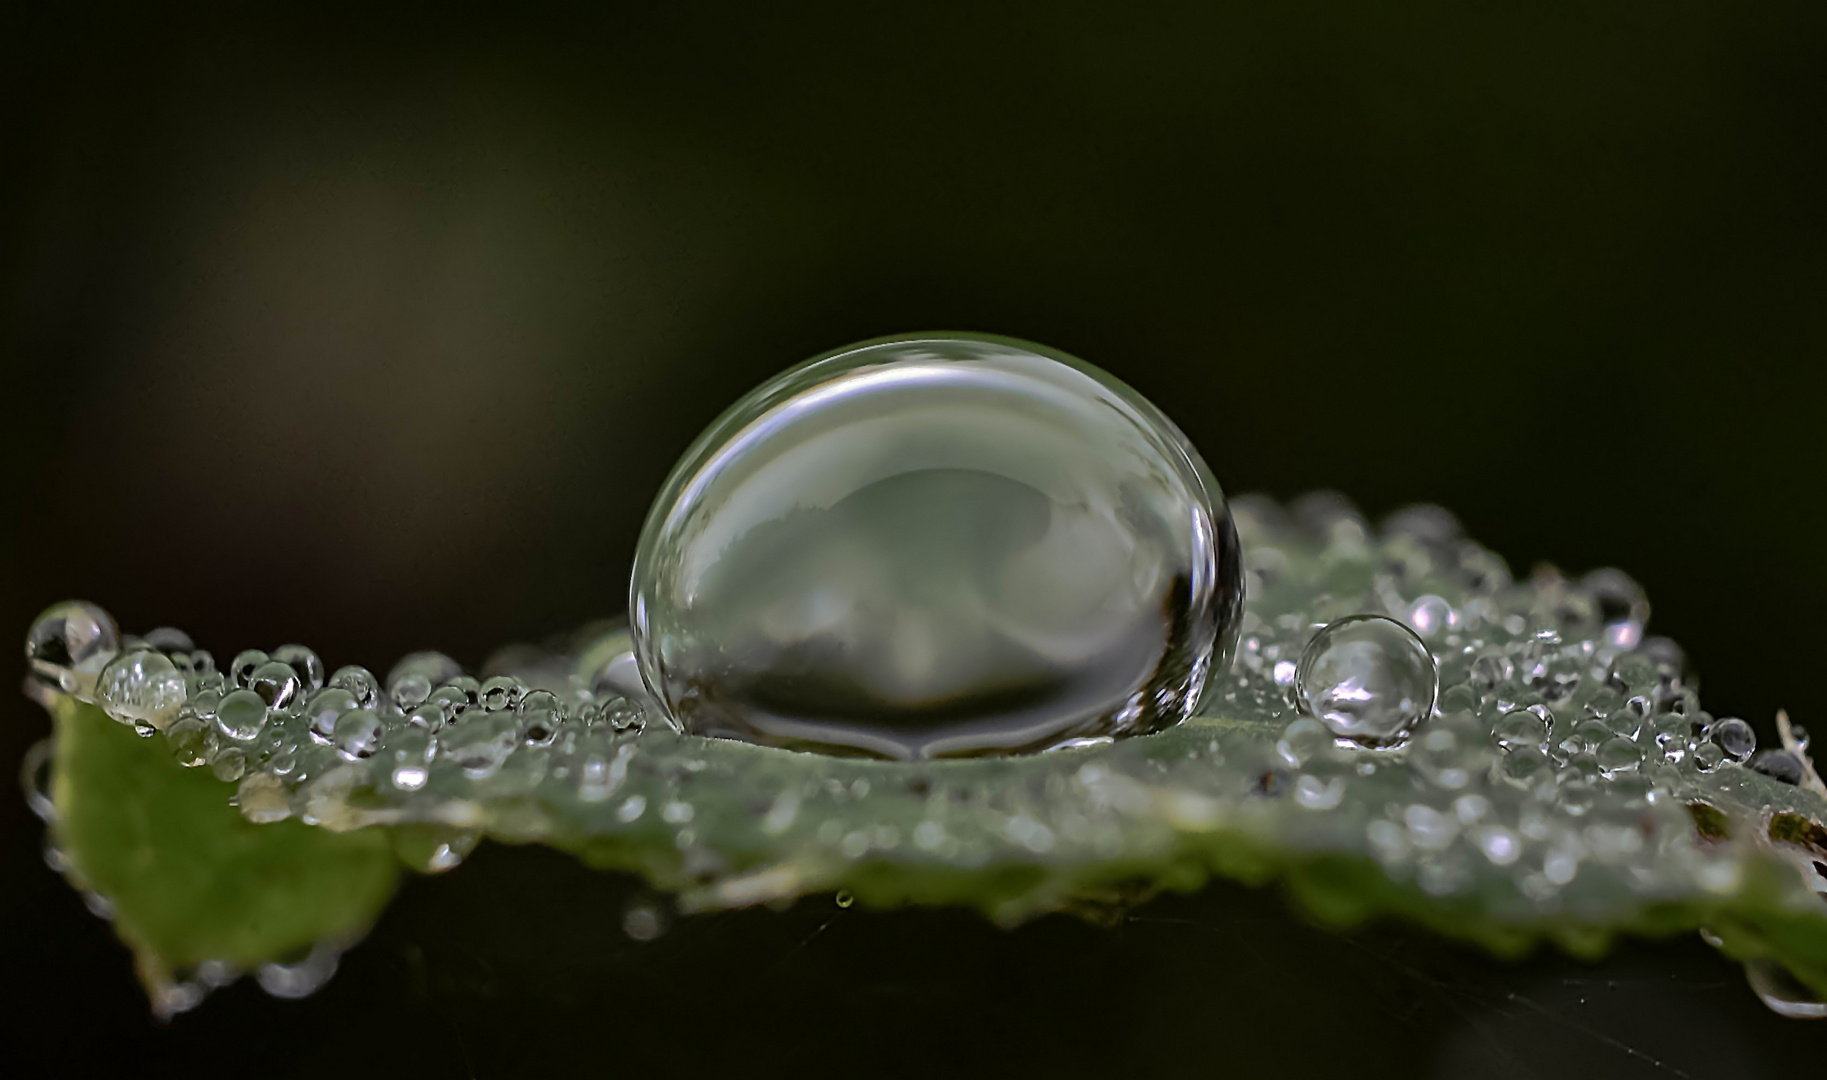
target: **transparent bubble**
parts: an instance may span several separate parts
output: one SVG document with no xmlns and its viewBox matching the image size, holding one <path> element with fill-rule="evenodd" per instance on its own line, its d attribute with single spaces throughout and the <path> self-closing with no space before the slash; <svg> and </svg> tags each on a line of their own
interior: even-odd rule
<svg viewBox="0 0 1827 1080">
<path fill-rule="evenodd" d="M 339 756 L 348 761 L 362 760 L 373 756 L 380 747 L 382 728 L 381 719 L 371 710 L 356 709 L 343 714 L 334 722 L 332 742 Z"/>
<path fill-rule="evenodd" d="M 112 617 L 99 606 L 83 601 L 66 601 L 49 607 L 35 619 L 26 636 L 25 655 L 34 677 L 44 683 L 66 691 L 75 691 L 79 674 L 95 675 L 120 648 L 120 635 Z"/>
<path fill-rule="evenodd" d="M 243 689 L 235 691 L 222 698 L 215 711 L 216 724 L 222 735 L 240 742 L 246 742 L 255 739 L 266 726 L 269 709 L 267 701 L 257 692 Z"/>
<path fill-rule="evenodd" d="M 1227 668 L 1236 639 L 1243 593 L 1236 535 L 1219 490 L 1191 445 L 1158 410 L 1107 375 L 1064 355 L 1004 339 L 930 337 L 863 344 L 792 368 L 749 394 L 709 428 L 675 468 L 651 511 L 636 557 L 630 611 L 641 671 L 671 717 L 690 732 L 783 746 L 908 759 L 1030 752 L 1073 738 L 1142 733 L 1175 724 L 1194 710 L 1213 666 Z"/>
<path fill-rule="evenodd" d="M 1756 750 L 1756 738 L 1754 730 L 1744 720 L 1732 717 L 1718 719 L 1710 725 L 1707 732 L 1708 738 L 1719 746 L 1729 760 L 1740 763 L 1747 761 Z"/>
<path fill-rule="evenodd" d="M 1625 650 L 1635 649 L 1642 643 L 1644 630 L 1650 614 L 1650 608 L 1644 592 L 1636 582 L 1620 570 L 1607 568 L 1591 572 L 1581 580 L 1581 589 L 1592 597 L 1598 618 L 1602 625 L 1605 642 L 1612 647 Z"/>
<path fill-rule="evenodd" d="M 196 716 L 182 716 L 167 730 L 166 736 L 174 756 L 180 764 L 186 767 L 197 767 L 206 764 L 215 749 L 215 734 L 208 722 Z"/>
<path fill-rule="evenodd" d="M 231 662 L 228 671 L 229 679 L 236 688 L 249 688 L 254 671 L 271 662 L 271 657 L 263 650 L 249 649 L 238 653 Z"/>
<path fill-rule="evenodd" d="M 515 708 L 526 693 L 526 687 L 517 679 L 511 676 L 502 675 L 493 677 L 482 683 L 479 689 L 478 700 L 482 707 L 489 712 L 498 712 Z"/>
<path fill-rule="evenodd" d="M 315 691 L 326 685 L 324 664 L 314 651 L 302 645 L 290 644 L 274 650 L 271 656 L 274 661 L 284 663 L 293 668 L 305 692 Z"/>
<path fill-rule="evenodd" d="M 1432 655 L 1416 635 L 1401 622 L 1378 615 L 1352 615 L 1325 625 L 1305 646 L 1297 666 L 1295 696 L 1301 710 L 1321 721 L 1339 738 L 1363 747 L 1388 747 L 1402 744 L 1412 730 L 1433 712 L 1439 683 Z"/>
<path fill-rule="evenodd" d="M 354 665 L 339 668 L 324 684 L 329 688 L 339 689 L 350 693 L 360 708 L 374 709 L 379 703 L 380 685 L 375 676 L 366 668 Z M 429 681 L 426 685 L 426 693 L 429 693 Z"/>
<path fill-rule="evenodd" d="M 96 684 L 96 693 L 100 704 L 116 720 L 162 730 L 175 719 L 186 698 L 187 686 L 183 675 L 164 654 L 148 650 L 137 650 L 117 656 L 103 668 Z"/>
<path fill-rule="evenodd" d="M 420 727 L 408 727 L 388 739 L 387 751 L 393 763 L 389 781 L 396 788 L 403 791 L 413 791 L 422 788 L 429 778 L 429 770 L 435 755 L 435 744 L 431 733 Z"/>
<path fill-rule="evenodd" d="M 1643 763 L 1643 753 L 1634 740 L 1620 736 L 1615 736 L 1599 744 L 1594 754 L 1598 767 L 1604 776 L 1611 778 L 1636 769 Z"/>
<path fill-rule="evenodd" d="M 302 684 L 299 676 L 291 665 L 280 661 L 270 661 L 254 669 L 246 679 L 246 687 L 273 709 L 287 709 L 297 700 Z"/>
<path fill-rule="evenodd" d="M 1449 629 L 1458 627 L 1459 615 L 1444 598 L 1432 594 L 1419 597 L 1407 610 L 1408 623 L 1420 638 L 1430 639 L 1443 634 Z"/>
<path fill-rule="evenodd" d="M 1527 710 L 1515 710 L 1500 716 L 1493 729 L 1493 737 L 1499 746 L 1507 752 L 1525 746 L 1540 749 L 1547 745 L 1548 727 L 1539 716 Z"/>
<path fill-rule="evenodd" d="M 228 782 L 237 782 L 246 774 L 247 760 L 245 751 L 235 746 L 221 748 L 210 761 L 211 772 L 219 779 Z"/>
<path fill-rule="evenodd" d="M 334 741 L 334 730 L 337 719 L 343 714 L 361 707 L 356 695 L 349 690 L 339 687 L 328 687 L 312 695 L 307 701 L 302 712 L 308 735 L 321 744 L 328 745 Z"/>
<path fill-rule="evenodd" d="M 519 723 L 521 736 L 529 745 L 542 746 L 551 745 L 564 721 L 565 717 L 562 703 L 558 697 L 549 691 L 537 690 L 527 693 L 518 706 Z"/>
</svg>

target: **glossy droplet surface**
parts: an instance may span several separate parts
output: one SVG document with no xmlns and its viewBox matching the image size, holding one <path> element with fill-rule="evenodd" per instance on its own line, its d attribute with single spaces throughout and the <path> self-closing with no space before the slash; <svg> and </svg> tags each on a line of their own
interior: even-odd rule
<svg viewBox="0 0 1827 1080">
<path fill-rule="evenodd" d="M 77 676 L 82 673 L 92 676 L 120 649 L 119 632 L 112 617 L 98 606 L 84 601 L 67 601 L 52 606 L 40 614 L 29 629 L 25 645 L 25 655 L 34 677 L 65 690 L 75 689 Z"/>
<path fill-rule="evenodd" d="M 1438 678 L 1433 657 L 1418 636 L 1401 622 L 1379 615 L 1351 615 L 1326 624 L 1307 642 L 1296 668 L 1295 697 L 1301 710 L 1321 721 L 1340 739 L 1367 748 L 1391 747 L 1404 743 L 1413 729 L 1433 712 L 1438 688 Z"/>
<path fill-rule="evenodd" d="M 1161 412 L 1113 378 L 1063 354 L 1008 340 L 937 336 L 865 344 L 812 360 L 762 385 L 715 422 L 681 460 L 656 501 L 637 552 L 630 607 L 641 673 L 670 716 L 687 731 L 788 747 L 906 759 L 1029 752 L 1076 738 L 1155 731 L 1190 715 L 1214 666 L 1228 666 L 1241 612 L 1242 586 L 1236 536 L 1223 497 L 1195 451 Z"/>
</svg>

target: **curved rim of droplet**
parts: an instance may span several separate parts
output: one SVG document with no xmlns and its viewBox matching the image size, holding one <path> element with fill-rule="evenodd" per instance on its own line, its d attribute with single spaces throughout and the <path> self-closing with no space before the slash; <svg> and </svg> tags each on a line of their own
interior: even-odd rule
<svg viewBox="0 0 1827 1080">
<path fill-rule="evenodd" d="M 837 367 L 855 354 L 889 345 L 952 345 L 963 343 L 1000 346 L 1052 360 L 1089 377 L 1137 412 L 1142 420 L 1161 427 L 1172 437 L 1164 440 L 1184 481 L 1197 486 L 1212 509 L 1217 534 L 1208 538 L 1211 548 L 1206 563 L 1213 580 L 1202 588 L 1196 583 L 1193 593 L 1206 595 L 1209 603 L 1227 605 L 1213 614 L 1218 633 L 1201 654 L 1212 660 L 1183 714 L 1193 716 L 1215 676 L 1228 668 L 1240 636 L 1241 587 L 1227 597 L 1221 583 L 1241 573 L 1241 546 L 1222 488 L 1191 440 L 1160 408 L 1134 388 L 1102 368 L 1061 350 L 1012 336 L 973 331 L 922 331 L 874 337 L 837 347 L 786 368 L 738 397 L 704 428 L 679 456 L 654 498 L 637 540 L 628 586 L 628 624 L 632 631 L 640 678 L 663 718 L 676 731 L 684 731 L 662 689 L 654 684 L 654 643 L 640 590 L 657 536 L 665 531 L 681 497 L 715 449 L 751 423 L 753 415 L 767 412 L 817 383 L 806 379 L 808 371 L 825 366 Z"/>
</svg>

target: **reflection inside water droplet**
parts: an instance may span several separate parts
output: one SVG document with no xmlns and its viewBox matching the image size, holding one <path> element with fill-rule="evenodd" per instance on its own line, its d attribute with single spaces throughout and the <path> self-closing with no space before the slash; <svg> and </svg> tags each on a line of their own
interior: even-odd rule
<svg viewBox="0 0 1827 1080">
<path fill-rule="evenodd" d="M 656 502 L 637 554 L 630 607 L 641 670 L 669 713 L 688 731 L 788 747 L 906 759 L 1025 752 L 1075 738 L 1142 733 L 1174 724 L 1194 710 L 1214 662 L 1227 666 L 1240 617 L 1242 586 L 1235 533 L 1218 488 L 1185 438 L 1153 406 L 1109 376 L 1061 354 L 1002 340 L 935 337 L 868 344 L 817 359 L 762 385 L 723 416 L 682 459 Z"/>
</svg>

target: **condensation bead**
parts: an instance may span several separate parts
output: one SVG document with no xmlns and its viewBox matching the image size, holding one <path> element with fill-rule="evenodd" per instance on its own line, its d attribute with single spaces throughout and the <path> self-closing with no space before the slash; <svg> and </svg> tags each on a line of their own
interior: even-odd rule
<svg viewBox="0 0 1827 1080">
<path fill-rule="evenodd" d="M 515 708 L 526 692 L 526 687 L 517 679 L 511 676 L 495 676 L 482 683 L 478 692 L 478 702 L 488 712 L 499 712 Z"/>
<path fill-rule="evenodd" d="M 255 672 L 263 666 L 271 662 L 270 656 L 262 650 L 249 649 L 238 653 L 231 662 L 228 672 L 229 678 L 236 688 L 249 688 Z"/>
<path fill-rule="evenodd" d="M 412 672 L 401 677 L 391 684 L 390 696 L 396 707 L 403 711 L 414 710 L 427 703 L 433 691 L 433 686 L 429 678 L 422 673 Z"/>
<path fill-rule="evenodd" d="M 1189 443 L 1157 409 L 1111 377 L 1061 353 L 1002 339 L 935 337 L 869 343 L 817 358 L 758 387 L 709 428 L 675 467 L 654 505 L 638 547 L 631 591 L 631 618 L 641 670 L 667 713 L 688 731 L 774 745 L 906 759 L 1017 753 L 1085 736 L 1138 734 L 1175 724 L 1195 709 L 1210 673 L 1228 667 L 1241 613 L 1242 583 L 1236 535 L 1218 487 Z"/>
<path fill-rule="evenodd" d="M 1546 748 L 1549 728 L 1536 714 L 1526 710 L 1515 710 L 1502 715 L 1494 725 L 1493 736 L 1497 744 L 1507 752 L 1521 747 Z"/>
<path fill-rule="evenodd" d="M 247 742 L 257 737 L 266 725 L 269 709 L 268 702 L 258 693 L 252 690 L 236 690 L 222 698 L 216 710 L 216 724 L 222 735 L 239 742 Z"/>
<path fill-rule="evenodd" d="M 246 774 L 247 762 L 245 751 L 238 747 L 231 746 L 220 749 L 212 758 L 210 764 L 211 771 L 218 779 L 228 782 L 237 782 Z"/>
<path fill-rule="evenodd" d="M 112 617 L 97 605 L 81 601 L 67 601 L 49 607 L 35 619 L 26 636 L 25 656 L 34 676 L 43 682 L 66 691 L 77 690 L 79 674 L 95 675 L 120 648 L 120 635 Z"/>
<path fill-rule="evenodd" d="M 1595 757 L 1601 772 L 1608 777 L 1615 777 L 1623 773 L 1637 769 L 1642 764 L 1643 754 L 1634 739 L 1620 736 L 1615 736 L 1601 743 L 1596 750 Z"/>
<path fill-rule="evenodd" d="M 289 664 L 278 661 L 270 661 L 251 671 L 246 683 L 247 688 L 257 695 L 270 707 L 276 709 L 287 709 L 297 700 L 301 687 L 301 681 L 295 669 Z"/>
<path fill-rule="evenodd" d="M 564 721 L 563 705 L 556 695 L 547 690 L 536 690 L 529 693 L 523 698 L 518 707 L 520 735 L 529 745 L 540 746 L 551 745 Z"/>
<path fill-rule="evenodd" d="M 326 685 L 324 664 L 314 651 L 302 645 L 291 644 L 282 646 L 272 652 L 271 657 L 275 661 L 287 664 L 294 670 L 304 691 L 309 692 L 320 689 Z"/>
<path fill-rule="evenodd" d="M 333 728 L 332 743 L 340 756 L 349 761 L 363 760 L 373 756 L 380 746 L 382 729 L 381 720 L 374 712 L 362 709 L 355 709 L 338 717 Z"/>
<path fill-rule="evenodd" d="M 1742 719 L 1729 717 L 1714 721 L 1708 728 L 1708 738 L 1723 751 L 1725 758 L 1738 763 L 1746 762 L 1756 750 L 1756 737 L 1753 729 Z"/>
<path fill-rule="evenodd" d="M 373 710 L 379 704 L 380 690 L 379 680 L 366 668 L 354 665 L 350 665 L 337 669 L 324 684 L 329 688 L 339 689 L 350 693 L 359 707 Z M 429 693 L 429 682 L 426 682 L 426 693 Z"/>
<path fill-rule="evenodd" d="M 161 731 L 175 719 L 186 698 L 187 686 L 184 677 L 165 655 L 149 650 L 136 650 L 116 657 L 103 668 L 96 682 L 96 693 L 101 705 L 116 720 Z"/>
<path fill-rule="evenodd" d="M 215 747 L 215 736 L 209 722 L 195 716 L 182 716 L 167 729 L 166 738 L 177 761 L 187 767 L 198 767 L 206 764 Z"/>
<path fill-rule="evenodd" d="M 334 730 L 337 719 L 344 714 L 362 707 L 356 695 L 349 690 L 341 687 L 329 687 L 311 695 L 301 712 L 309 736 L 321 744 L 328 745 L 334 741 Z"/>
<path fill-rule="evenodd" d="M 1297 665 L 1295 695 L 1301 710 L 1321 721 L 1339 738 L 1365 748 L 1384 748 L 1403 744 L 1412 730 L 1433 712 L 1439 686 L 1433 658 L 1418 636 L 1398 621 L 1377 615 L 1351 615 L 1327 624 L 1308 642 Z"/>
</svg>

